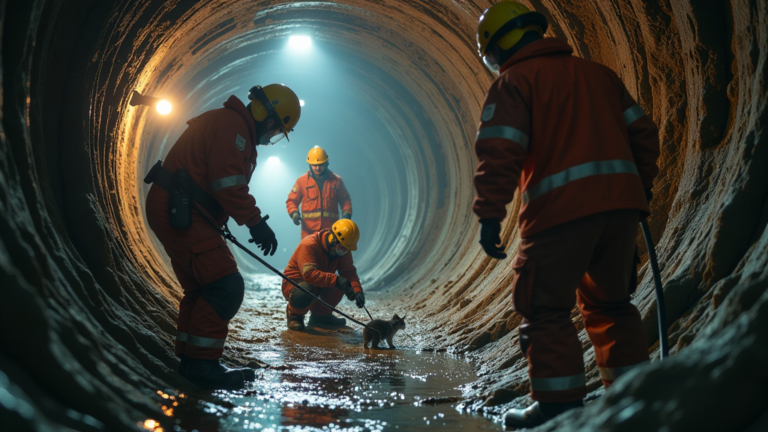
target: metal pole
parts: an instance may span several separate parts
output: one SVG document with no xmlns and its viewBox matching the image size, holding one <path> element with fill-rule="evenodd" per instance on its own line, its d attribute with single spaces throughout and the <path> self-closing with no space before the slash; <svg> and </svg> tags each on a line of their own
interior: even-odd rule
<svg viewBox="0 0 768 432">
<path fill-rule="evenodd" d="M 259 257 L 239 242 L 231 233 L 228 229 L 225 230 L 219 227 L 203 213 L 196 203 L 193 203 L 198 212 L 217 232 L 232 243 L 257 260 L 266 267 L 278 275 L 284 280 L 288 282 L 300 290 L 314 298 L 325 306 L 356 323 L 362 326 L 375 331 L 377 330 L 369 327 L 364 323 L 355 319 L 332 306 L 307 290 L 291 279 L 287 277 L 281 272 Z"/>
<path fill-rule="evenodd" d="M 666 312 L 663 288 L 658 262 L 653 241 L 649 227 L 646 220 L 642 220 L 640 224 L 648 251 L 649 257 L 649 261 L 653 276 L 654 283 L 657 302 L 657 311 L 659 331 L 661 359 L 668 357 L 669 355 L 668 329 L 666 319 Z"/>
</svg>

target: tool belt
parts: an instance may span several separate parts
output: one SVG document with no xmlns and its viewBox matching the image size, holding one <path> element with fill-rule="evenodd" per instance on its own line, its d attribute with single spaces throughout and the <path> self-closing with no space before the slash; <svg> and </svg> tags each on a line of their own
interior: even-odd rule
<svg viewBox="0 0 768 432">
<path fill-rule="evenodd" d="M 223 209 L 216 200 L 194 183 L 188 171 L 179 169 L 174 173 L 162 167 L 162 161 L 158 160 L 145 177 L 144 183 L 158 185 L 169 193 L 169 222 L 172 228 L 185 229 L 191 227 L 192 200 L 216 220 L 221 214 Z"/>
</svg>

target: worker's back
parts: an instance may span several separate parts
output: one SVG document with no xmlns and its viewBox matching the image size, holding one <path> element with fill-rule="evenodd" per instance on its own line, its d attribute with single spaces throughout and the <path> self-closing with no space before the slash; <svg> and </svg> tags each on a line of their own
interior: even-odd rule
<svg viewBox="0 0 768 432">
<path fill-rule="evenodd" d="M 598 63 L 572 56 L 570 47 L 559 39 L 547 38 L 527 45 L 503 66 L 502 73 L 490 89 L 478 140 L 478 155 L 486 165 L 510 163 L 521 168 L 519 185 L 524 198 L 518 220 L 524 237 L 559 224 L 587 215 L 615 209 L 635 209 L 648 213 L 641 177 L 653 178 L 657 171 L 654 163 L 652 169 L 645 166 L 643 153 L 655 144 L 631 140 L 627 124 L 637 122 L 632 117 L 639 109 L 614 72 Z M 493 134 L 483 143 L 483 128 L 508 127 L 522 133 L 516 141 L 515 154 L 509 160 L 483 161 L 482 147 L 507 145 Z M 485 180 L 479 175 L 475 180 L 481 189 Z M 655 133 L 653 122 L 645 116 Z M 656 137 L 656 152 L 653 161 L 658 153 L 658 142 Z M 642 147 L 638 153 L 635 143 Z"/>
</svg>

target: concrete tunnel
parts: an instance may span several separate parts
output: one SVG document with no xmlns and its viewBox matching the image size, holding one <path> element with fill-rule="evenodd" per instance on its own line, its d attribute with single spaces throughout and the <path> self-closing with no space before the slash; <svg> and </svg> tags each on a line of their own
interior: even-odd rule
<svg viewBox="0 0 768 432">
<path fill-rule="evenodd" d="M 168 431 L 183 429 L 162 411 L 169 395 L 185 386 L 176 374 L 172 347 L 180 291 L 167 260 L 144 220 L 143 203 L 148 188 L 140 180 L 185 128 L 186 120 L 225 101 L 231 93 L 243 99 L 251 85 L 278 82 L 293 85 L 306 106 L 292 142 L 261 150 L 253 194 L 276 224 L 290 224 L 282 203 L 292 182 L 267 173 L 267 157 L 275 156 L 296 175 L 304 171 L 303 155 L 315 143 L 327 146 L 336 170 L 349 182 L 364 240 L 356 260 L 367 291 L 383 311 L 407 311 L 412 317 L 420 350 L 445 350 L 471 363 L 478 375 L 457 400 L 464 411 L 495 419 L 507 408 L 529 404 L 526 362 L 517 343 L 519 318 L 510 307 L 511 262 L 489 260 L 477 244 L 478 223 L 471 210 L 474 138 L 484 96 L 493 78 L 476 56 L 475 29 L 478 18 L 491 1 L 180 1 L 2 0 L 2 98 L 0 228 L 0 430 L 153 430 L 144 421 L 153 418 Z M 655 298 L 644 245 L 639 287 L 632 298 L 643 316 L 653 361 L 603 395 L 592 348 L 576 311 L 572 319 L 580 332 L 592 404 L 542 426 L 539 430 L 759 431 L 768 429 L 768 159 L 768 4 L 761 0 L 618 0 L 575 1 L 531 0 L 525 3 L 545 14 L 551 24 L 547 35 L 568 40 L 577 55 L 611 66 L 659 128 L 663 147 L 650 220 L 665 284 L 672 357 L 660 363 Z M 171 99 L 175 110 L 166 118 L 145 107 L 129 106 L 132 91 Z M 303 58 L 285 50 L 289 36 L 309 35 L 317 49 Z M 228 344 L 224 358 L 236 365 L 251 360 L 246 342 Z M 514 216 L 506 219 L 502 236 L 512 253 L 519 237 Z M 298 242 L 298 231 L 279 231 L 280 250 Z M 240 256 L 241 268 L 248 274 L 264 273 L 264 269 Z M 275 194 L 274 203 L 260 199 L 260 193 Z M 216 397 L 207 395 L 199 400 L 216 405 Z"/>
</svg>

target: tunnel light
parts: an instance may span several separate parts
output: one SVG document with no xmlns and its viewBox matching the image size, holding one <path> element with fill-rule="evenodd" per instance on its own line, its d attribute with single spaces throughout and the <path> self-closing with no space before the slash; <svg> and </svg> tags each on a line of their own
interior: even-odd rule
<svg viewBox="0 0 768 432">
<path fill-rule="evenodd" d="M 138 91 L 133 91 L 129 104 L 132 106 L 136 106 L 140 105 L 147 106 L 154 106 L 158 113 L 162 115 L 166 115 L 170 113 L 172 109 L 171 103 L 167 100 L 145 95 L 141 95 Z"/>
<path fill-rule="evenodd" d="M 279 157 L 275 156 L 270 156 L 267 160 L 267 165 L 273 165 L 271 166 L 277 165 L 281 162 L 280 161 Z"/>
<path fill-rule="evenodd" d="M 306 50 L 311 48 L 312 42 L 311 38 L 308 36 L 301 36 L 297 35 L 289 37 L 289 47 L 296 50 Z"/>
<path fill-rule="evenodd" d="M 305 103 L 305 101 L 304 100 L 300 100 L 299 102 L 301 107 L 304 107 Z"/>
<path fill-rule="evenodd" d="M 162 115 L 166 115 L 170 113 L 172 109 L 172 106 L 170 102 L 164 99 L 157 102 L 156 107 L 157 112 Z"/>
</svg>

